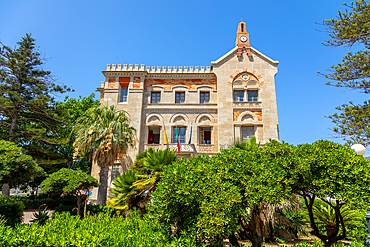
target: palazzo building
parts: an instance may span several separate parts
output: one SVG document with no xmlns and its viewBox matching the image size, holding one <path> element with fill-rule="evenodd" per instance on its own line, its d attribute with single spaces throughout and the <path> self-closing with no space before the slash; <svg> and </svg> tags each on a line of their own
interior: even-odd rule
<svg viewBox="0 0 370 247">
<path fill-rule="evenodd" d="M 266 143 L 270 139 L 279 140 L 278 119 L 274 76 L 277 72 L 278 61 L 274 61 L 251 46 L 245 22 L 240 22 L 237 29 L 235 47 L 217 60 L 212 62 L 210 66 L 147 66 L 143 64 L 108 64 L 106 70 L 102 71 L 106 79 L 102 82 L 98 90 L 101 94 L 100 102 L 102 106 L 116 105 L 117 109 L 127 110 L 136 131 L 138 141 L 135 149 L 130 149 L 125 156 L 120 156 L 110 172 L 111 181 L 130 166 L 134 160 L 137 153 L 149 148 L 160 149 L 170 148 L 176 150 L 178 156 L 185 156 L 190 157 L 202 154 L 213 155 L 237 139 L 245 140 L 253 136 L 262 144 Z M 92 175 L 98 179 L 99 167 L 93 163 Z M 178 136 L 180 149 L 178 153 Z"/>
</svg>

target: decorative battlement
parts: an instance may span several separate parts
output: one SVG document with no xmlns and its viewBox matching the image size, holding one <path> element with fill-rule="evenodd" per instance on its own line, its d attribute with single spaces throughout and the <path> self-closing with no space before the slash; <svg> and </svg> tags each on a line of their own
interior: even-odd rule
<svg viewBox="0 0 370 247">
<path fill-rule="evenodd" d="M 133 65 L 134 64 L 107 64 L 107 70 L 105 71 L 134 71 L 136 72 L 145 71 L 149 73 L 211 73 L 211 66 L 145 66 L 145 64 L 140 64 L 142 65 L 137 64 Z"/>
</svg>

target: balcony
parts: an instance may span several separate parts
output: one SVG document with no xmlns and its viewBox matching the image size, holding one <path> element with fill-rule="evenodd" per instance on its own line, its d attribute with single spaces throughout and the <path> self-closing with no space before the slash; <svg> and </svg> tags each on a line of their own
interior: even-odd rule
<svg viewBox="0 0 370 247">
<path fill-rule="evenodd" d="M 145 144 L 145 150 L 151 148 L 155 150 L 162 150 L 168 148 L 173 151 L 178 152 L 178 148 L 176 143 L 172 143 L 170 144 Z M 178 153 L 196 153 L 195 145 L 193 144 L 179 144 L 180 146 L 180 152 Z"/>
</svg>

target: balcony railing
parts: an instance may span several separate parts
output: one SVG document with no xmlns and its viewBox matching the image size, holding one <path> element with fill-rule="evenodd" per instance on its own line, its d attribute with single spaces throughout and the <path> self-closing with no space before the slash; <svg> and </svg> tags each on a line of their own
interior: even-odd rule
<svg viewBox="0 0 370 247">
<path fill-rule="evenodd" d="M 172 143 L 170 144 L 145 144 L 145 150 L 152 148 L 155 150 L 162 150 L 168 148 L 171 150 L 178 152 L 178 148 L 176 143 Z M 194 144 L 179 144 L 180 148 L 180 153 L 195 153 L 197 152 Z"/>
<path fill-rule="evenodd" d="M 216 153 L 217 151 L 217 147 L 215 145 L 211 144 L 197 144 L 197 152 L 200 153 Z"/>
</svg>

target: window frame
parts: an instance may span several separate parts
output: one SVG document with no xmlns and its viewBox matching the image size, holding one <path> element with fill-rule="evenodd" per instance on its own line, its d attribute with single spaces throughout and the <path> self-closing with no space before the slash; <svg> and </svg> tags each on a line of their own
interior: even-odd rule
<svg viewBox="0 0 370 247">
<path fill-rule="evenodd" d="M 128 101 L 128 87 L 121 87 L 120 94 L 121 94 L 120 97 L 120 103 L 127 103 Z M 125 95 L 123 93 L 124 89 L 125 91 Z M 124 99 L 125 96 L 125 100 Z"/>
<path fill-rule="evenodd" d="M 147 144 L 150 144 L 157 145 L 161 143 L 161 126 L 148 126 L 147 139 Z M 149 141 L 151 128 L 153 132 L 154 131 L 154 127 L 155 128 L 159 130 L 159 134 L 155 134 L 153 133 L 153 141 L 150 143 Z M 154 135 L 159 135 L 158 139 L 158 143 L 154 143 Z"/>
<path fill-rule="evenodd" d="M 200 99 L 199 97 L 200 101 L 199 100 L 200 104 L 206 104 L 210 102 L 210 92 L 208 91 L 201 91 L 200 94 Z M 206 95 L 208 95 L 208 101 L 204 100 L 206 99 Z M 203 103 L 202 100 L 202 93 L 203 95 Z"/>
<path fill-rule="evenodd" d="M 152 92 L 151 93 L 151 101 L 150 99 L 151 104 L 156 104 L 161 102 L 161 92 L 159 91 L 154 91 Z M 159 99 L 158 97 L 159 95 Z M 153 97 L 154 96 L 156 97 Z"/>
<path fill-rule="evenodd" d="M 243 94 L 245 94 L 245 90 L 240 90 L 234 89 L 233 92 L 233 101 L 236 102 L 244 102 L 245 95 Z M 240 98 L 236 98 L 236 93 L 239 93 L 238 97 Z M 242 96 L 242 98 L 239 97 Z"/>
<path fill-rule="evenodd" d="M 175 103 L 178 104 L 185 103 L 185 92 L 183 91 L 177 91 L 179 92 L 175 92 Z M 178 97 L 179 95 L 179 99 Z"/>
<path fill-rule="evenodd" d="M 251 139 L 254 135 L 255 138 L 256 134 L 256 130 L 254 126 L 246 125 L 248 126 L 241 126 L 240 135 L 240 139 L 243 141 L 250 140 L 250 137 Z M 252 128 L 253 130 L 253 135 L 252 135 L 248 136 L 248 127 L 250 131 Z M 246 138 L 245 139 L 243 133 L 244 133 L 243 129 L 245 129 L 246 134 Z"/>
<path fill-rule="evenodd" d="M 111 178 L 111 182 L 113 182 L 117 177 L 121 176 L 120 171 L 121 165 L 117 164 L 114 164 L 112 168 Z M 116 175 L 117 174 L 119 175 Z"/>
<path fill-rule="evenodd" d="M 173 130 L 173 134 L 172 135 L 173 139 L 173 143 L 177 143 L 176 128 L 179 128 L 180 144 L 186 144 L 186 135 L 187 127 L 185 126 L 176 126 L 178 127 L 174 126 L 172 130 Z M 184 129 L 183 133 L 183 137 L 182 134 L 182 133 L 181 129 Z M 183 139 L 183 143 L 182 141 Z"/>
<path fill-rule="evenodd" d="M 247 96 L 248 102 L 258 102 L 258 90 L 247 90 Z"/>
<path fill-rule="evenodd" d="M 200 126 L 199 128 L 198 126 L 199 131 L 198 142 L 200 145 L 211 145 L 212 143 L 212 127 L 206 126 Z M 203 143 L 205 142 L 204 137 L 204 133 L 205 131 L 209 131 L 210 132 L 209 143 Z M 209 129 L 210 130 L 205 130 L 205 129 Z"/>
</svg>

